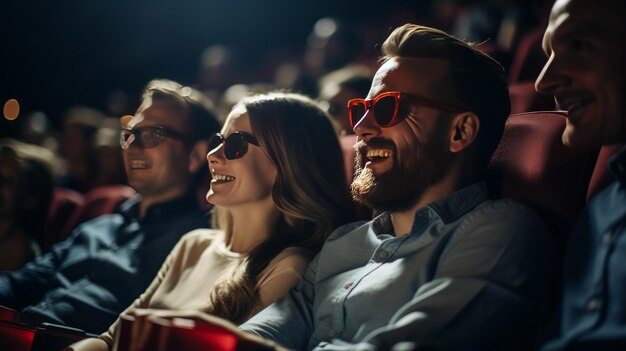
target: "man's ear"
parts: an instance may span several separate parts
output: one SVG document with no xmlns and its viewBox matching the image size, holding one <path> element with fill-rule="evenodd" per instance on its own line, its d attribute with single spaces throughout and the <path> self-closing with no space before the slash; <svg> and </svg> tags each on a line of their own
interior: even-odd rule
<svg viewBox="0 0 626 351">
<path fill-rule="evenodd" d="M 466 149 L 473 143 L 477 136 L 480 128 L 480 120 L 473 112 L 464 112 L 453 117 L 451 127 L 450 152 L 457 153 Z"/>
<path fill-rule="evenodd" d="M 189 165 L 188 169 L 190 173 L 195 174 L 200 168 L 206 166 L 206 158 L 208 151 L 208 140 L 198 140 L 193 146 L 190 154 L 190 158 Z"/>
</svg>

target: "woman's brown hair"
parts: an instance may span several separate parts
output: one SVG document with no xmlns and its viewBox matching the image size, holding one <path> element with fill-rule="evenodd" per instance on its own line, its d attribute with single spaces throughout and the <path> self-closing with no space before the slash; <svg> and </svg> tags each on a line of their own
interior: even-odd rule
<svg viewBox="0 0 626 351">
<path fill-rule="evenodd" d="M 301 95 L 289 93 L 270 93 L 246 98 L 240 102 L 248 114 L 253 135 L 277 168 L 277 175 L 272 192 L 273 200 L 281 214 L 271 237 L 252 251 L 233 277 L 217 284 L 211 291 L 209 313 L 228 319 L 235 323 L 241 323 L 251 316 L 259 302 L 258 290 L 256 286 L 258 277 L 274 257 L 287 247 L 301 247 L 317 252 L 333 229 L 354 219 L 353 208 L 346 183 L 342 151 L 328 116 L 312 100 Z M 225 242 L 230 241 L 232 221 L 227 211 L 220 209 L 218 224 L 225 232 Z"/>
</svg>

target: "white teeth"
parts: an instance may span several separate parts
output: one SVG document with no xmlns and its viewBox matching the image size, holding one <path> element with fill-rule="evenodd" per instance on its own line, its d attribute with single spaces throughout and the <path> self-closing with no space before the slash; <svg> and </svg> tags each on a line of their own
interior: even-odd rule
<svg viewBox="0 0 626 351">
<path fill-rule="evenodd" d="M 365 155 L 369 158 L 373 158 L 375 157 L 382 158 L 386 158 L 392 155 L 392 152 L 388 150 L 380 149 L 375 149 L 373 150 L 368 150 L 367 155 Z"/>
<path fill-rule="evenodd" d="M 131 168 L 135 169 L 136 168 L 146 168 L 147 166 L 146 162 L 142 160 L 132 160 L 131 163 Z"/>
<path fill-rule="evenodd" d="M 235 178 L 231 176 L 218 174 L 215 174 L 214 173 L 212 182 L 216 182 L 218 181 L 225 182 L 229 182 L 234 180 Z"/>
</svg>

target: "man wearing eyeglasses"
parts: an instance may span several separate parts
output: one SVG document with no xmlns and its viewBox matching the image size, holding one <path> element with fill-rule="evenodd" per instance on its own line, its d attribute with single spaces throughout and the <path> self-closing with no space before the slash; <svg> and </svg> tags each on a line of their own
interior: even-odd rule
<svg viewBox="0 0 626 351">
<path fill-rule="evenodd" d="M 19 310 L 21 321 L 34 325 L 47 322 L 75 327 L 94 333 L 103 332 L 132 301 L 148 286 L 170 251 L 182 235 L 194 229 L 208 226 L 206 215 L 200 208 L 195 192 L 200 181 L 207 180 L 206 156 L 209 137 L 220 129 L 217 119 L 199 92 L 171 81 L 156 80 L 149 83 L 144 92 L 141 105 L 135 115 L 122 118 L 121 142 L 125 167 L 129 183 L 140 195 L 123 203 L 114 214 L 102 216 L 78 226 L 68 239 L 54 246 L 51 252 L 28 264 L 20 271 L 0 274 L 0 304 Z"/>
<path fill-rule="evenodd" d="M 309 267 L 300 285 L 285 298 L 263 310 L 240 328 L 295 350 L 388 350 L 396 347 L 400 350 L 418 349 L 467 350 L 510 350 L 531 348 L 548 282 L 550 242 L 543 223 L 531 210 L 511 200 L 490 200 L 482 177 L 488 162 L 500 139 L 510 108 L 506 79 L 500 64 L 470 46 L 435 29 L 413 25 L 406 25 L 396 29 L 382 46 L 384 64 L 377 71 L 367 98 L 350 100 L 351 125 L 358 136 L 356 173 L 352 188 L 354 198 L 382 213 L 372 221 L 344 226 L 334 231 Z"/>
</svg>

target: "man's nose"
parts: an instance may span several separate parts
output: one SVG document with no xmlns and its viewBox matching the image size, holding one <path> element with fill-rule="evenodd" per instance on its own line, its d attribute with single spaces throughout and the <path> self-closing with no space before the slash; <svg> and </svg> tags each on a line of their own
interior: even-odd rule
<svg viewBox="0 0 626 351">
<path fill-rule="evenodd" d="M 569 77 L 562 68 L 561 62 L 553 53 L 548 59 L 541 72 L 537 78 L 535 84 L 535 91 L 546 94 L 553 94 L 562 88 L 569 85 L 571 81 Z"/>
<path fill-rule="evenodd" d="M 381 129 L 375 121 L 374 116 L 374 112 L 371 108 L 366 110 L 364 115 L 360 119 L 353 127 L 354 132 L 358 135 L 361 140 L 367 140 L 371 138 L 379 135 L 382 131 Z"/>
</svg>

